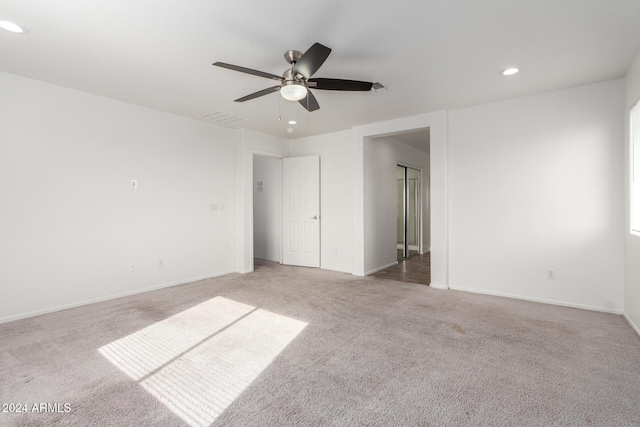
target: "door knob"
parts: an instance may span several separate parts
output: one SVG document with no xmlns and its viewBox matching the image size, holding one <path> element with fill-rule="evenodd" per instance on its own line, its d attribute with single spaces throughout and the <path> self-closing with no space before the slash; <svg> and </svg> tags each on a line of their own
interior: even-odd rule
<svg viewBox="0 0 640 427">
<path fill-rule="evenodd" d="M 310 219 L 318 219 L 318 217 L 316 214 L 315 216 Z"/>
</svg>

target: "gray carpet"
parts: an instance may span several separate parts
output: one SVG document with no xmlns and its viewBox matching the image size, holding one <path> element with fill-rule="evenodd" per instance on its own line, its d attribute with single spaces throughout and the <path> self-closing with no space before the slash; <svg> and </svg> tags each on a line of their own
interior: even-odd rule
<svg viewBox="0 0 640 427">
<path fill-rule="evenodd" d="M 479 425 L 504 426 L 600 425 L 605 426 L 640 425 L 640 339 L 621 316 L 453 291 L 434 290 L 424 286 L 261 262 L 254 273 L 221 277 L 0 325 L 0 403 L 27 404 L 27 413 L 0 413 L 0 425 L 96 425 L 345 426 Z M 42 412 L 35 412 L 32 404 L 49 403 Z"/>
</svg>

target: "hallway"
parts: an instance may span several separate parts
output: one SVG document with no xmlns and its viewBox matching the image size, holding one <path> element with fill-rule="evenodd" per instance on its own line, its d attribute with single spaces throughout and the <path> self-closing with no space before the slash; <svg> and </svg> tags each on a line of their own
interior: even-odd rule
<svg viewBox="0 0 640 427">
<path fill-rule="evenodd" d="M 386 279 L 418 284 L 429 285 L 430 281 L 430 253 L 421 254 L 416 254 L 412 255 L 407 259 L 399 260 L 397 265 L 388 268 L 372 274 L 372 276 Z"/>
</svg>

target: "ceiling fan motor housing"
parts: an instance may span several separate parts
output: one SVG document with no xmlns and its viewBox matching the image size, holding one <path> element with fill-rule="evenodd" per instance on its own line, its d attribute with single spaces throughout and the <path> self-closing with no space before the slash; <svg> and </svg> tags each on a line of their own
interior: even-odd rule
<svg viewBox="0 0 640 427">
<path fill-rule="evenodd" d="M 290 50 L 285 52 L 284 57 L 287 62 L 292 65 L 299 61 L 299 60 L 302 56 L 302 53 L 298 51 L 292 50 Z"/>
<path fill-rule="evenodd" d="M 305 80 L 303 75 L 299 74 L 294 75 L 292 69 L 288 69 L 284 71 L 283 76 L 283 80 L 282 85 L 289 84 L 297 84 L 301 83 L 304 84 Z"/>
</svg>

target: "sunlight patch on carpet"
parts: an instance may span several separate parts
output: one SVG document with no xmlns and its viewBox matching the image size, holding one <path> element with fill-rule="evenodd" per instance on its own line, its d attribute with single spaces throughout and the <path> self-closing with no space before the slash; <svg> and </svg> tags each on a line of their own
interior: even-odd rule
<svg viewBox="0 0 640 427">
<path fill-rule="evenodd" d="M 247 314 L 256 308 L 222 297 L 216 297 L 147 327 L 128 336 L 113 342 L 99 349 L 100 353 L 129 376 L 136 381 L 141 379 L 220 330 Z"/>
<path fill-rule="evenodd" d="M 129 376 L 139 382 L 141 386 L 191 426 L 207 426 L 214 422 L 224 411 L 305 327 L 307 323 L 221 297 L 217 297 L 109 344 L 99 349 L 100 353 Z"/>
</svg>

